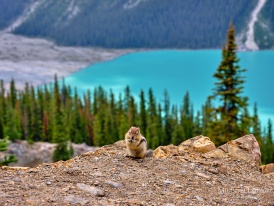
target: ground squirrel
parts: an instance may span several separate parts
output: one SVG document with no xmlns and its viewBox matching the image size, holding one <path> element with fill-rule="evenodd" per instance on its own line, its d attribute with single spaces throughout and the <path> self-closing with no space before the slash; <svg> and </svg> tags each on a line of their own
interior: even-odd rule
<svg viewBox="0 0 274 206">
<path fill-rule="evenodd" d="M 140 129 L 137 127 L 131 127 L 127 133 L 125 134 L 125 138 L 127 149 L 128 156 L 135 158 L 144 158 L 146 154 L 147 150 L 147 143 L 145 137 L 144 138 L 140 132 Z"/>
</svg>

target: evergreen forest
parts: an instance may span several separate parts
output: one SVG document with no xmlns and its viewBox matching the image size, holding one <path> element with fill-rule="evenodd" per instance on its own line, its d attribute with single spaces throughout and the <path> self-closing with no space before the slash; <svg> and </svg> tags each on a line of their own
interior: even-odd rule
<svg viewBox="0 0 274 206">
<path fill-rule="evenodd" d="M 72 153 L 70 142 L 79 143 L 85 142 L 89 145 L 100 146 L 113 143 L 124 138 L 125 134 L 131 126 L 139 126 L 148 143 L 148 147 L 154 149 L 160 145 L 172 144 L 177 145 L 189 138 L 200 135 L 208 136 L 217 146 L 250 133 L 254 134 L 260 144 L 262 155 L 262 163 L 274 162 L 274 147 L 272 133 L 272 123 L 270 119 L 266 128 L 261 128 L 256 103 L 252 115 L 248 110 L 248 97 L 242 96 L 245 80 L 244 74 L 246 70 L 239 67 L 238 63 L 240 60 L 237 56 L 237 46 L 235 42 L 235 28 L 231 23 L 227 33 L 227 41 L 222 50 L 222 60 L 214 75 L 216 82 L 211 96 L 208 97 L 200 110 L 194 113 L 193 106 L 189 92 L 182 91 L 182 105 L 172 105 L 170 101 L 168 91 L 163 91 L 163 101 L 158 103 L 151 87 L 148 91 L 141 90 L 138 99 L 134 98 L 128 85 L 123 92 L 117 96 L 111 91 L 106 91 L 100 85 L 92 91 L 88 90 L 83 95 L 79 95 L 76 88 L 72 88 L 63 81 L 59 81 L 56 75 L 54 83 L 36 88 L 26 83 L 24 90 L 16 90 L 16 82 L 11 80 L 9 89 L 5 89 L 5 82 L 1 79 L 0 86 L 0 139 L 8 136 L 11 141 L 26 140 L 30 142 L 41 141 L 58 143 L 54 156 L 55 161 L 69 159 Z M 217 100 L 221 101 L 219 105 L 214 104 Z"/>
</svg>

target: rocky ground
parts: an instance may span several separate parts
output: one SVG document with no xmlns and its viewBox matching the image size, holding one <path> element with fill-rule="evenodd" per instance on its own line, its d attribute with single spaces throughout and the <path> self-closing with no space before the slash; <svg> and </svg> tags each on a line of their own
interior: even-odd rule
<svg viewBox="0 0 274 206">
<path fill-rule="evenodd" d="M 35 86 L 49 82 L 53 80 L 55 73 L 60 77 L 64 77 L 76 71 L 98 62 L 110 60 L 124 54 L 132 52 L 134 50 L 122 50 L 93 48 L 71 47 L 58 46 L 48 40 L 40 39 L 28 38 L 3 32 L 0 32 L 0 79 L 3 79 L 7 85 L 13 77 L 16 81 L 17 88 L 23 88 L 26 81 Z"/>
<path fill-rule="evenodd" d="M 193 150 L 193 144 L 182 144 L 177 147 L 173 146 L 162 147 L 155 150 L 152 157 L 148 157 L 143 162 L 126 157 L 125 141 L 120 141 L 112 145 L 105 146 L 93 152 L 89 152 L 65 162 L 62 161 L 50 164 L 42 164 L 34 168 L 13 168 L 1 167 L 0 172 L 0 205 L 164 205 L 168 206 L 177 205 L 274 205 L 274 174 L 262 175 L 258 168 L 258 161 L 253 156 L 257 153 L 254 142 L 244 139 L 225 146 L 227 150 L 226 157 L 218 155 L 214 157 L 211 155 L 217 151 L 210 152 L 211 157 Z M 231 151 L 240 151 L 241 157 L 237 158 Z"/>
</svg>

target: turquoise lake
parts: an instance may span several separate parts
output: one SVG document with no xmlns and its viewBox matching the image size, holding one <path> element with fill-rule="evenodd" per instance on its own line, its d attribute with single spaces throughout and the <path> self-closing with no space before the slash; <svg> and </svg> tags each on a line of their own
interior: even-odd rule
<svg viewBox="0 0 274 206">
<path fill-rule="evenodd" d="M 159 103 L 163 100 L 163 95 L 165 88 L 170 96 L 171 104 L 182 105 L 183 98 L 186 92 L 189 91 L 191 102 L 193 103 L 195 111 L 200 110 L 206 99 L 212 92 L 216 80 L 213 75 L 220 63 L 221 59 L 221 50 L 192 50 L 188 51 L 176 50 L 160 50 L 155 51 L 138 52 L 122 56 L 110 61 L 95 64 L 76 72 L 65 78 L 65 83 L 77 88 L 80 93 L 85 91 L 89 88 L 92 92 L 94 88 L 100 85 L 108 91 L 111 89 L 116 94 L 123 93 L 126 86 L 129 85 L 133 95 L 138 98 L 141 88 L 147 95 L 148 88 L 152 88 Z M 269 117 L 274 123 L 274 51 L 268 51 L 238 52 L 238 56 L 240 60 L 239 64 L 241 68 L 245 68 L 248 70 L 244 74 L 246 81 L 243 95 L 248 96 L 251 115 L 253 112 L 253 103 L 257 101 L 259 117 L 264 127 Z"/>
</svg>

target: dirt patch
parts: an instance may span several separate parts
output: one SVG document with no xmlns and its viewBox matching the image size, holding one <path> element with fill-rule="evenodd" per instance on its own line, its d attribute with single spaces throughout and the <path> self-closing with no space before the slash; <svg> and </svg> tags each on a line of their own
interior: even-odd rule
<svg viewBox="0 0 274 206">
<path fill-rule="evenodd" d="M 274 174 L 262 175 L 257 167 L 249 163 L 239 160 L 231 158 L 204 158 L 196 153 L 186 153 L 162 159 L 157 159 L 153 157 L 148 158 L 143 161 L 135 160 L 125 157 L 126 152 L 124 140 L 114 144 L 103 147 L 94 152 L 89 152 L 65 162 L 61 161 L 53 164 L 42 164 L 34 168 L 13 170 L 0 169 L 0 205 L 121 205 L 233 205 L 272 205 L 274 202 Z"/>
</svg>

